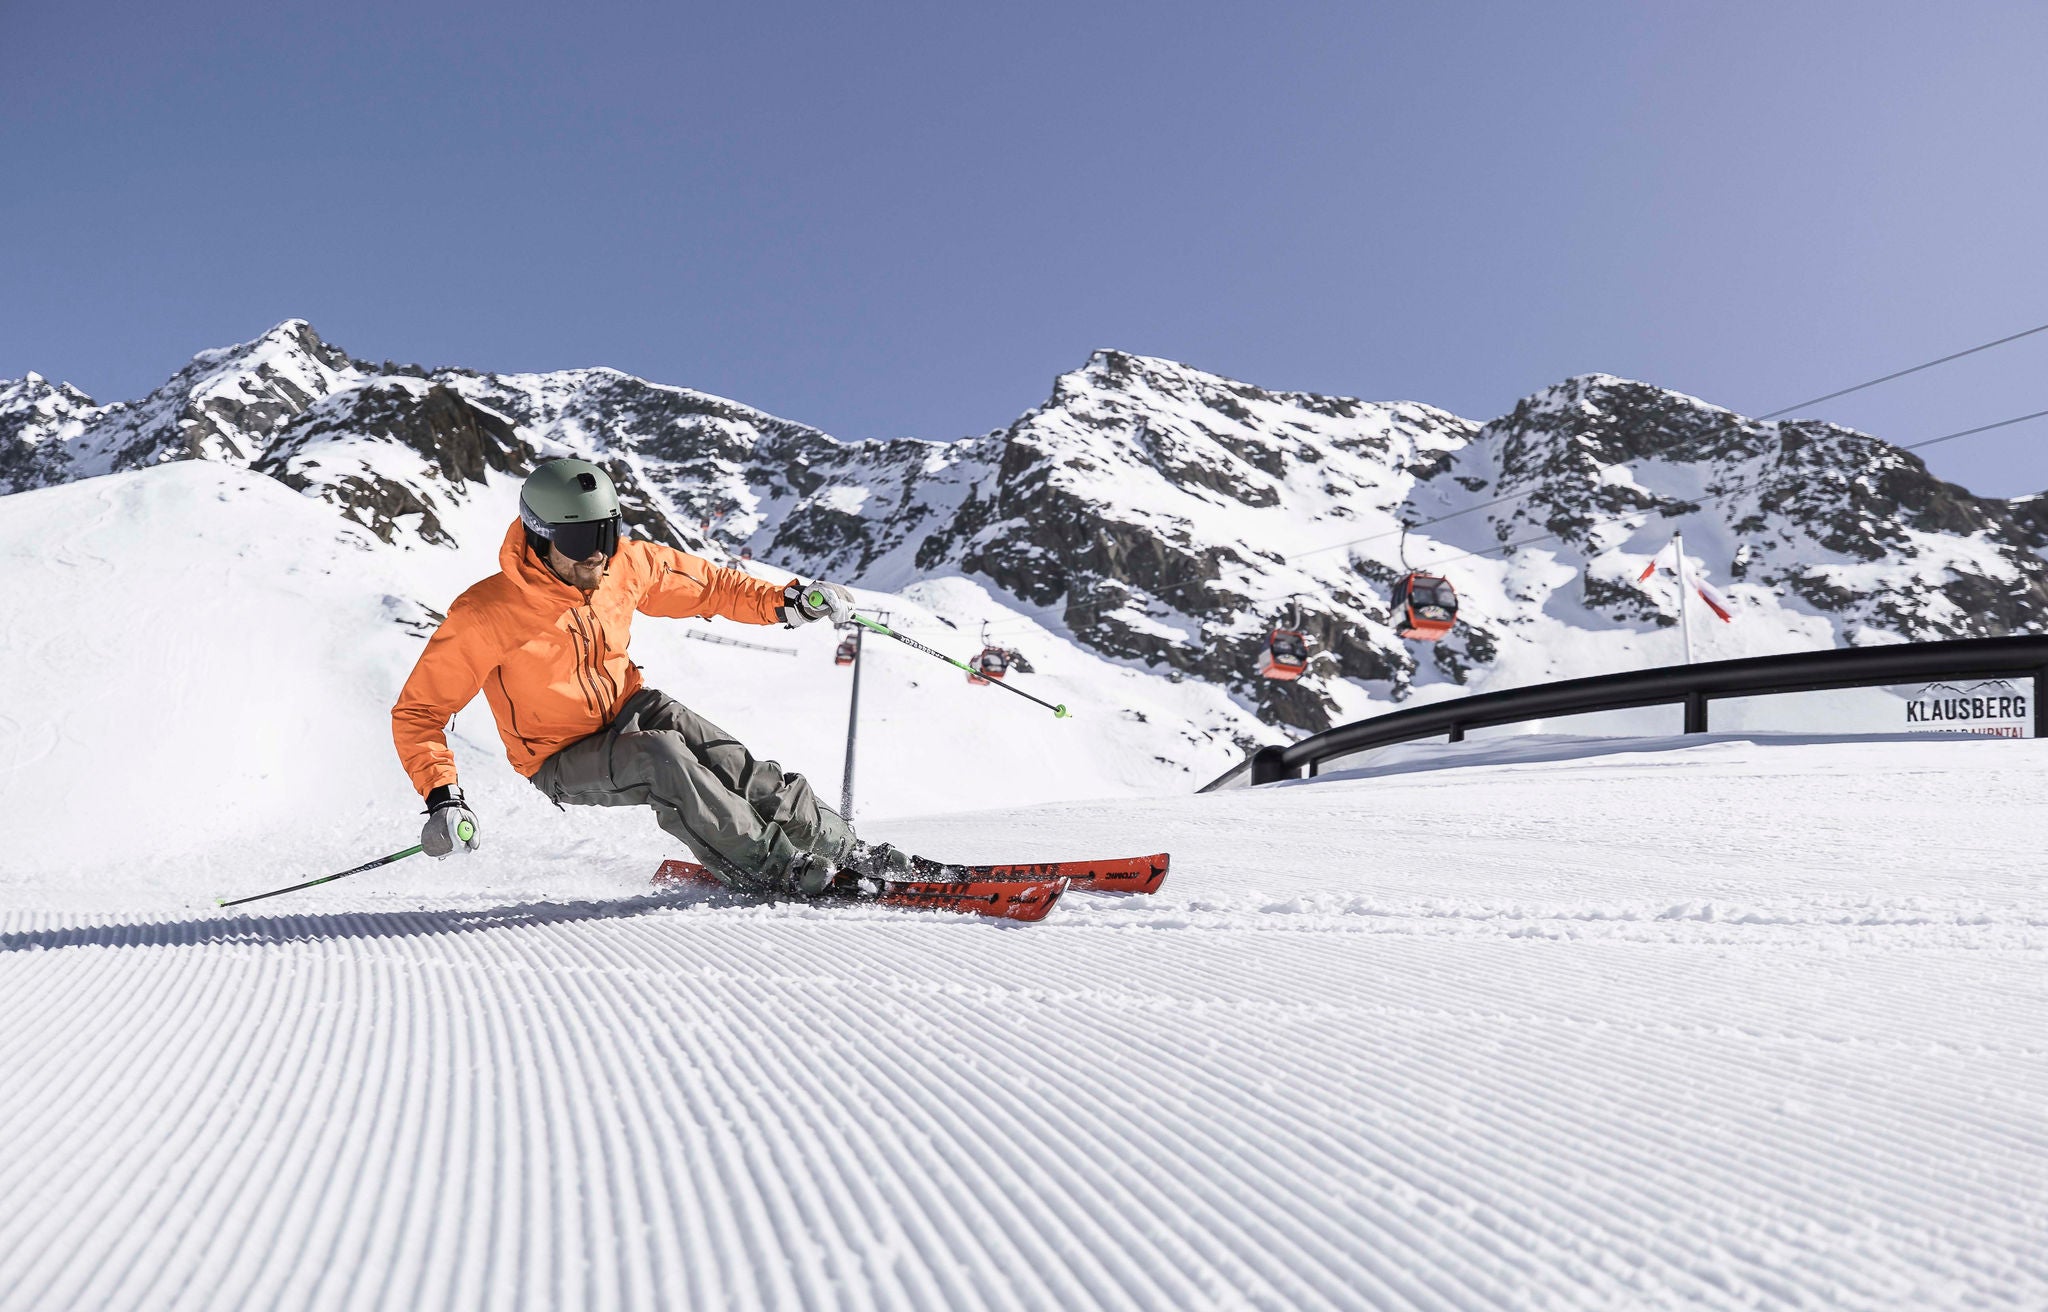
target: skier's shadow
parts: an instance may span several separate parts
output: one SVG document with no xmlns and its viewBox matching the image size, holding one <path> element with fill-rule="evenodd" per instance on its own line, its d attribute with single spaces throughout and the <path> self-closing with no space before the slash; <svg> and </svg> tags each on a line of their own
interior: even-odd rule
<svg viewBox="0 0 2048 1312">
<path fill-rule="evenodd" d="M 0 953 L 84 947 L 130 948 L 232 945 L 261 947 L 341 939 L 420 937 L 483 932 L 586 921 L 625 919 L 665 910 L 742 905 L 745 900 L 721 889 L 694 889 L 608 901 L 536 902 L 470 910 L 394 911 L 275 916 L 219 916 L 196 920 L 74 926 L 0 932 Z"/>
</svg>

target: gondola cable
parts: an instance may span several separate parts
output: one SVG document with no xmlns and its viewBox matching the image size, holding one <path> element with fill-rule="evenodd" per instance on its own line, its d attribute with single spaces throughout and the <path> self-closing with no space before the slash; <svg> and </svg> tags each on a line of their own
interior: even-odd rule
<svg viewBox="0 0 2048 1312">
<path fill-rule="evenodd" d="M 1485 502 L 1440 516 L 1429 519 L 1404 523 L 1401 529 L 1310 549 L 1279 558 L 1282 565 L 1289 565 L 1308 556 L 1405 535 L 1406 529 L 1425 527 L 1467 514 L 1509 502 L 1525 499 L 1542 489 L 1530 489 L 1529 491 Z M 1975 426 L 1912 443 L 1896 445 L 1895 450 L 1913 451 L 1965 437 L 2008 427 L 2033 420 L 2048 417 L 2048 410 L 2041 410 L 1988 424 Z M 1469 552 L 1440 561 L 1438 565 L 1454 563 L 1458 560 L 1488 555 L 1501 550 L 1548 540 L 1559 535 L 1549 534 L 1503 547 L 1495 547 Z M 1182 584 L 1147 590 L 1155 597 L 1163 597 L 1220 582 L 1222 580 L 1201 579 Z M 1708 500 L 1705 504 L 1710 504 L 1755 487 L 1750 484 Z M 1248 599 L 1247 605 L 1279 599 L 1273 595 Z M 1592 527 L 1599 527 L 1622 521 L 1610 519 Z M 2001 343 L 1988 343 L 1985 347 L 1972 348 L 1973 352 Z M 2008 337 L 1999 342 L 2014 340 Z M 2024 333 L 2015 336 L 2028 336 Z M 1120 583 L 1125 580 L 1112 580 Z M 1648 513 L 1640 511 L 1631 513 Z"/>
<path fill-rule="evenodd" d="M 1770 421 L 1800 409 L 1851 394 L 2046 331 L 2048 324 L 2043 324 L 1839 390 L 1750 418 L 1752 422 Z M 1532 496 L 1541 489 L 1533 487 L 1527 491 L 1506 496 L 1416 523 L 1413 527 L 1424 527 L 1483 509 Z M 1389 532 L 1297 552 L 1287 560 L 1382 540 L 1395 535 Z M 1900 448 L 1910 450 L 2021 421 L 2010 420 L 1978 429 L 1972 429 Z"/>
<path fill-rule="evenodd" d="M 2048 416 L 2048 409 L 1939 436 L 1895 448 L 1910 451 L 1943 442 Z M 1459 560 L 1487 556 L 1499 552 L 1511 552 L 1521 547 L 1559 538 L 1564 535 L 1559 531 L 1483 549 L 1474 550 L 1440 561 L 1439 565 L 1453 563 Z M 1661 513 L 1660 509 L 1652 507 L 1638 509 L 1616 517 L 1586 525 L 1586 531 L 1622 524 L 1633 518 Z M 1696 504 L 1700 506 L 1715 504 L 1757 489 L 1760 481 L 1753 481 L 1704 499 Z"/>
</svg>

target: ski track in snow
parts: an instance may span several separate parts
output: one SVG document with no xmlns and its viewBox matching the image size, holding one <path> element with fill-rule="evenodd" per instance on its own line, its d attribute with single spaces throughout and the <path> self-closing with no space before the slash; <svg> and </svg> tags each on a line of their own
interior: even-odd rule
<svg viewBox="0 0 2048 1312">
<path fill-rule="evenodd" d="M 0 920 L 0 1110 L 11 1133 L 0 1167 L 0 1307 L 1472 1308 L 2041 1306 L 2048 1303 L 2048 902 L 2037 873 L 2042 754 L 2030 744 L 1947 743 L 1707 747 L 901 822 L 889 836 L 933 849 L 1171 847 L 1176 871 L 1156 898 L 1071 894 L 1048 921 L 1026 927 L 924 913 L 748 905 L 714 894 L 159 918 L 15 910 Z"/>
<path fill-rule="evenodd" d="M 458 716 L 454 738 L 487 845 L 461 862 L 410 861 L 225 914 L 209 901 L 327 872 L 410 842 L 417 802 L 391 761 L 387 707 L 420 639 L 390 622 L 394 598 L 447 598 L 489 564 L 420 554 L 410 575 L 336 531 L 326 510 L 256 477 L 192 463 L 9 499 L 0 780 L 11 842 L 0 872 L 0 1309 L 304 1307 L 1316 1308 L 2048 1307 L 2048 898 L 2039 869 L 2048 749 L 2034 742 L 1523 738 L 1390 748 L 1315 782 L 1209 796 L 1137 797 L 1182 778 L 1161 751 L 1223 752 L 1169 725 L 1223 722 L 1200 696 L 1032 637 L 1045 682 L 1090 711 L 1056 725 L 878 643 L 863 687 L 862 832 L 950 859 L 1046 859 L 1171 849 L 1175 873 L 1155 898 L 1073 895 L 1037 926 L 860 908 L 819 910 L 643 891 L 667 845 L 643 813 L 555 810 L 506 768 L 480 706 Z M 634 647 L 659 682 L 836 795 L 845 687 L 820 628 L 784 637 L 805 655 L 768 663 L 649 624 Z M 930 623 L 978 612 L 986 595 L 955 578 L 919 589 Z M 990 795 L 1053 804 L 947 815 Z M 1110 718 L 1139 700 L 1154 722 Z"/>
</svg>

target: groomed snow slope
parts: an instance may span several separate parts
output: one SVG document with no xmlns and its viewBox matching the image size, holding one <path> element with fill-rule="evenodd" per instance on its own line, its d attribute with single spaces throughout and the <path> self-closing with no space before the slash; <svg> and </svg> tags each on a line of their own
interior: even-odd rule
<svg viewBox="0 0 2048 1312">
<path fill-rule="evenodd" d="M 2038 872 L 2048 748 L 2034 741 L 1501 741 L 1398 748 L 1345 778 L 1204 797 L 1179 792 L 1225 767 L 1235 708 L 1212 685 L 1168 682 L 1031 630 L 1032 686 L 1076 707 L 1068 723 L 883 642 L 869 643 L 861 779 L 866 831 L 960 860 L 1173 851 L 1174 875 L 1156 898 L 1072 896 L 1042 925 L 648 894 L 647 873 L 672 847 L 641 813 L 553 809 L 506 767 L 481 703 L 456 719 L 456 750 L 485 826 L 482 853 L 437 865 L 420 858 L 227 914 L 211 901 L 340 868 L 414 842 L 417 804 L 391 756 L 387 709 L 435 606 L 492 567 L 488 550 L 397 552 L 274 481 L 209 462 L 185 462 L 6 497 L 0 532 L 0 1236 L 0 1307 L 1069 1307 L 1911 1306 L 2048 1304 L 2048 897 Z M 836 795 L 847 676 L 828 661 L 833 634 L 642 621 L 633 648 L 651 678 Z M 956 578 L 868 600 L 957 652 L 994 599 Z M 488 544 L 511 514 L 509 482 L 478 495 L 457 537 Z M 794 659 L 688 640 L 687 631 L 793 646 Z M 988 797 L 1054 804 L 968 812 Z"/>
<path fill-rule="evenodd" d="M 0 811 L 8 820 L 0 905 L 187 909 L 307 871 L 342 869 L 413 843 L 419 804 L 392 749 L 389 710 L 435 619 L 465 587 L 497 570 L 497 546 L 516 514 L 517 479 L 497 478 L 449 518 L 465 548 L 397 548 L 275 480 L 209 461 L 185 461 L 9 496 L 0 502 Z M 1068 721 L 883 638 L 866 643 L 856 810 L 863 817 L 1191 789 L 1237 762 L 1232 735 L 1257 725 L 1215 685 L 1171 680 L 1108 660 L 1005 608 L 974 581 L 954 577 L 859 599 L 923 641 L 960 658 L 978 651 L 975 616 L 1006 615 L 1005 641 L 1030 653 L 1036 694 L 1073 707 Z M 833 665 L 833 631 L 640 618 L 631 647 L 647 678 L 768 756 L 802 772 L 835 805 L 841 793 L 850 671 Z M 410 869 L 394 888 L 495 904 L 510 886 L 502 853 L 550 863 L 552 896 L 609 896 L 663 855 L 665 839 L 644 813 L 584 808 L 566 816 L 511 770 L 482 697 L 456 718 L 452 738 L 464 786 L 485 825 L 485 852 L 464 872 Z M 342 906 L 382 897 L 379 884 L 352 887 Z M 793 656 L 697 640 L 704 637 L 776 647 Z"/>
<path fill-rule="evenodd" d="M 18 882 L 0 927 L 0 1307 L 1608 1307 L 1919 1307 L 2048 1305 L 2048 899 L 2038 867 L 2048 746 L 1998 741 L 1760 743 L 1693 739 L 1515 765 L 1483 743 L 1387 774 L 1213 795 L 1054 805 L 880 826 L 891 838 L 944 854 L 1046 856 L 1171 848 L 1175 873 L 1155 898 L 1072 895 L 1041 925 L 995 925 L 933 914 L 743 906 L 708 895 L 562 900 L 560 856 L 500 850 L 488 895 L 444 900 L 450 869 L 397 867 L 232 916 L 162 910 L 171 889 L 96 870 L 103 912 L 18 909 L 71 904 L 75 890 Z M 193 902 L 217 890 L 209 871 L 178 875 Z M 107 813 L 104 799 L 80 799 L 79 826 Z"/>
</svg>

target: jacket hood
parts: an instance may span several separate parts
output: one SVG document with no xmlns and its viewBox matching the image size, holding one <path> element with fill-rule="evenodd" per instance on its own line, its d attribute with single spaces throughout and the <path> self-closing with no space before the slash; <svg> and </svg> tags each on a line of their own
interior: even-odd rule
<svg viewBox="0 0 2048 1312">
<path fill-rule="evenodd" d="M 581 604 L 583 599 L 580 591 L 556 577 L 527 547 L 526 530 L 521 520 L 514 518 L 501 545 L 498 557 L 502 572 L 525 592 L 534 596 L 560 602 L 567 608 Z"/>
</svg>

